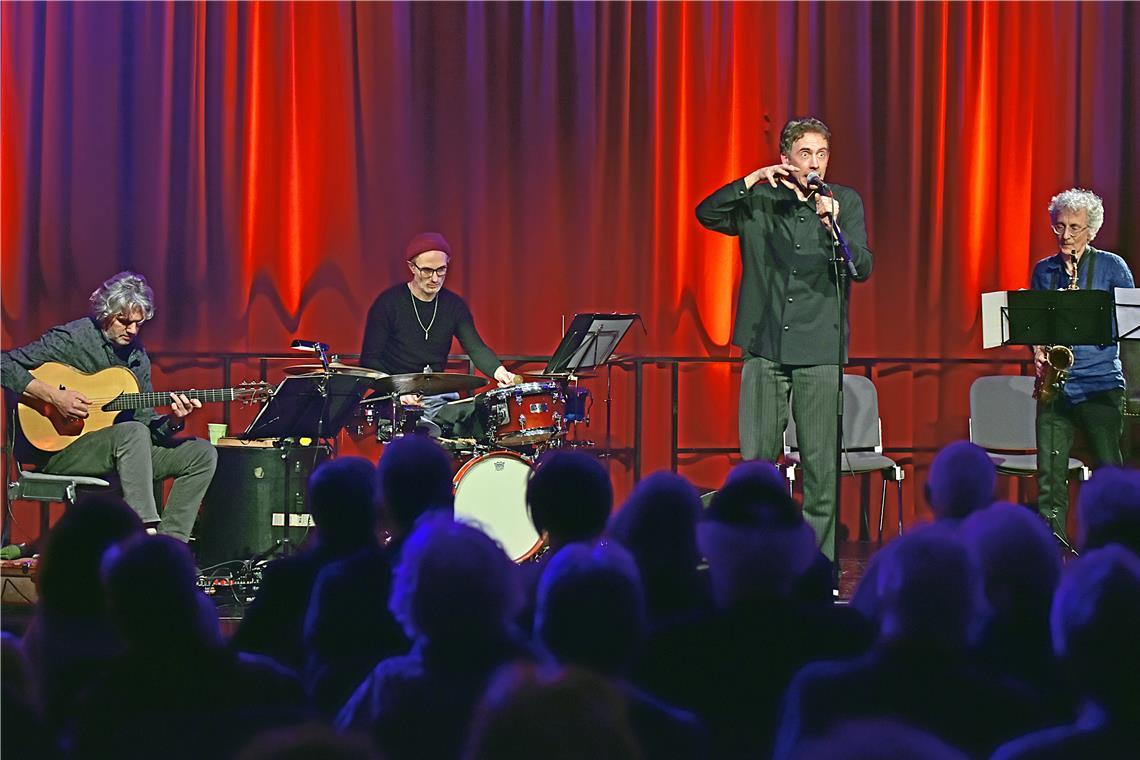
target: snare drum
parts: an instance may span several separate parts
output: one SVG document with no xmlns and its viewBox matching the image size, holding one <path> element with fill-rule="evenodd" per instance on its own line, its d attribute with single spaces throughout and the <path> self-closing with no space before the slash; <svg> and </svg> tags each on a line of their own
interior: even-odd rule
<svg viewBox="0 0 1140 760">
<path fill-rule="evenodd" d="M 566 397 L 561 384 L 553 382 L 531 382 L 492 390 L 480 394 L 478 403 L 482 422 L 490 444 L 498 446 L 515 446 L 542 443 L 566 434 L 565 411 Z"/>
<path fill-rule="evenodd" d="M 513 561 L 522 562 L 533 556 L 543 544 L 531 521 L 526 502 L 526 488 L 531 472 L 531 465 L 525 458 L 514 452 L 496 451 L 471 459 L 460 468 L 453 481 L 455 487 L 454 506 L 455 518 L 481 530 L 498 543 Z"/>
</svg>

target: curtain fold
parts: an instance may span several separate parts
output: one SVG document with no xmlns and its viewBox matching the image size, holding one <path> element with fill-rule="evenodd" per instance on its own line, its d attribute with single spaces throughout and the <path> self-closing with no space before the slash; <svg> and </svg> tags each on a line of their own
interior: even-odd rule
<svg viewBox="0 0 1140 760">
<path fill-rule="evenodd" d="M 831 180 L 854 186 L 863 195 L 876 267 L 871 281 L 853 289 L 853 356 L 981 357 L 979 292 L 1024 287 L 1033 262 L 1053 251 L 1045 210 L 1051 194 L 1077 184 L 1104 196 L 1107 212 L 1097 243 L 1137 261 L 1138 12 L 1128 3 L 272 3 L 163 3 L 4 3 L 1 7 L 2 343 L 13 346 L 84 310 L 86 297 L 105 277 L 126 267 L 145 273 L 157 290 L 159 313 L 145 335 L 152 350 L 280 351 L 293 336 L 318 337 L 344 353 L 358 352 L 366 309 L 379 290 L 407 276 L 400 254 L 408 237 L 423 229 L 441 230 L 457 251 L 448 286 L 468 299 L 485 340 L 502 354 L 547 354 L 558 342 L 562 318 L 587 310 L 632 310 L 644 315 L 649 333 L 632 332 L 621 349 L 633 354 L 727 356 L 739 267 L 736 241 L 700 229 L 692 208 L 714 188 L 778 158 L 778 130 L 790 115 L 816 114 L 833 128 Z M 935 446 L 966 434 L 965 389 L 975 370 L 937 371 L 922 367 L 883 367 L 884 427 L 894 446 Z M 735 445 L 737 373 L 716 367 L 686 370 L 682 382 L 682 445 Z M 647 468 L 668 464 L 668 378 L 664 370 L 646 376 Z M 629 387 L 614 405 L 622 436 L 629 431 Z"/>
</svg>

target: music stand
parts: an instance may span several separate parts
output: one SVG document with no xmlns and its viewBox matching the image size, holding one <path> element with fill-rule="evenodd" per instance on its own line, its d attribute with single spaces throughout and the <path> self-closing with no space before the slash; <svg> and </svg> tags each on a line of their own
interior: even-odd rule
<svg viewBox="0 0 1140 760">
<path fill-rule="evenodd" d="M 314 468 L 321 445 L 321 440 L 338 434 L 363 396 L 373 385 L 375 378 L 356 374 L 316 372 L 285 378 L 245 431 L 236 437 L 243 440 L 268 438 L 295 442 L 302 438 L 314 438 Z M 286 554 L 290 551 L 292 522 L 290 470 L 286 468 L 285 497 L 281 538 L 258 557 L 263 558 L 278 550 Z"/>
<path fill-rule="evenodd" d="M 1009 327 L 1003 343 L 1013 345 L 1107 345 L 1114 342 L 1115 317 L 1112 293 L 1100 290 L 1022 290 L 1008 292 L 1008 304 L 1003 310 L 1003 320 Z"/>
<path fill-rule="evenodd" d="M 241 439 L 310 437 L 316 439 L 335 436 L 340 431 L 363 396 L 374 384 L 376 378 L 352 374 L 315 372 L 308 374 L 286 377 L 277 388 L 268 402 L 259 412 L 246 431 L 236 436 Z"/>
<path fill-rule="evenodd" d="M 569 327 L 545 368 L 543 374 L 557 374 L 595 368 L 607 362 L 633 322 L 642 320 L 637 313 L 581 313 L 575 315 Z"/>
</svg>

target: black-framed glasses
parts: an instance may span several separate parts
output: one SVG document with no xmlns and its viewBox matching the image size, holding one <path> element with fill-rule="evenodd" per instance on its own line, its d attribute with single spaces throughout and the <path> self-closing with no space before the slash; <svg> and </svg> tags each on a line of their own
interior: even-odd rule
<svg viewBox="0 0 1140 760">
<path fill-rule="evenodd" d="M 429 279 L 435 276 L 442 278 L 446 277 L 448 270 L 448 265 L 444 265 L 440 267 L 434 268 L 421 267 L 411 262 L 408 263 L 422 276 Z"/>
<path fill-rule="evenodd" d="M 1058 223 L 1051 225 L 1052 229 L 1056 235 L 1061 236 L 1067 232 L 1074 237 L 1088 229 L 1089 225 L 1084 225 L 1082 226 L 1073 224 L 1067 225 Z"/>
</svg>

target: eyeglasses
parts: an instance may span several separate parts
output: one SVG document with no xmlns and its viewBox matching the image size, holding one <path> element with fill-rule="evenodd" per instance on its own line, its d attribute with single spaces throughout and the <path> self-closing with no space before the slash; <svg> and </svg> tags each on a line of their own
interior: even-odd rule
<svg viewBox="0 0 1140 760">
<path fill-rule="evenodd" d="M 447 265 L 435 268 L 431 268 L 421 267 L 411 262 L 408 263 L 422 276 L 429 279 L 436 275 L 441 279 L 446 277 L 448 269 Z"/>
<path fill-rule="evenodd" d="M 1067 232 L 1072 236 L 1076 236 L 1088 229 L 1088 225 L 1080 226 L 1074 224 L 1066 225 L 1058 223 L 1051 226 L 1056 235 L 1061 236 Z"/>
</svg>

